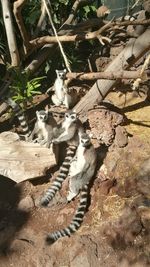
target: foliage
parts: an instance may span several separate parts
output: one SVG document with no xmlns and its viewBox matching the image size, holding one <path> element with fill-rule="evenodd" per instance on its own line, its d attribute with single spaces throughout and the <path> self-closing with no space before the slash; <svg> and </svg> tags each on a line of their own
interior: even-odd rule
<svg viewBox="0 0 150 267">
<path fill-rule="evenodd" d="M 76 45 L 75 43 L 63 44 L 64 49 L 71 66 L 71 69 L 75 71 L 84 69 L 79 69 L 87 64 L 87 58 L 91 52 L 90 50 L 89 52 L 89 45 L 91 50 L 92 50 L 92 42 L 88 41 L 86 41 L 86 49 L 84 46 L 84 50 L 81 49 L 81 52 L 78 43 Z M 72 6 L 75 1 L 64 0 L 60 0 L 58 1 L 51 1 L 51 11 L 54 23 L 56 28 L 59 29 L 59 28 L 65 21 L 68 17 L 71 11 Z M 81 6 L 78 11 L 76 15 L 76 23 L 77 23 L 81 21 L 89 19 L 87 18 L 95 17 L 96 11 L 96 7 L 98 3 L 98 1 L 91 1 L 91 4 L 89 4 L 85 6 Z M 55 53 L 55 58 L 53 64 L 51 64 L 57 68 L 63 68 L 64 66 L 63 58 L 62 57 L 57 55 L 57 61 L 56 59 L 56 55 Z M 47 64 L 46 65 L 46 72 L 49 72 L 51 68 L 51 65 Z M 78 42 L 81 43 L 83 42 Z"/>
<path fill-rule="evenodd" d="M 36 27 L 36 25 L 41 13 L 41 0 L 29 0 L 31 1 L 27 1 L 27 3 L 24 7 L 22 11 L 22 13 L 24 21 L 25 24 L 27 29 L 30 29 L 30 32 L 34 32 L 34 31 Z"/>
<path fill-rule="evenodd" d="M 13 95 L 14 100 L 21 103 L 22 102 L 32 101 L 33 95 L 40 93 L 39 88 L 41 84 L 43 77 L 35 78 L 33 80 L 29 80 L 29 76 L 24 72 L 20 71 L 17 69 L 11 69 L 12 74 L 13 78 L 13 83 L 11 87 L 11 91 Z M 36 30 L 37 24 L 41 14 L 41 0 L 27 0 L 21 12 L 23 20 L 25 24 L 26 29 L 29 31 L 29 35 L 32 39 Z M 76 0 L 50 0 L 51 5 L 50 10 L 55 26 L 58 30 L 68 17 L 70 15 L 72 7 L 75 1 Z M 89 48 L 84 49 L 84 53 L 82 53 L 83 50 L 75 44 L 63 44 L 66 53 L 69 61 L 70 61 L 72 70 L 77 70 L 87 63 L 87 60 Z M 9 54 L 7 40 L 6 36 L 5 29 L 2 17 L 2 10 L 0 5 L 0 59 L 1 57 L 7 66 L 10 59 Z M 90 0 L 86 6 L 81 6 L 77 12 L 75 19 L 75 23 L 77 23 L 93 16 L 97 13 L 95 11 L 97 5 L 99 1 L 94 1 Z M 55 72 L 54 69 L 64 67 L 63 59 L 59 53 L 54 53 L 55 59 L 47 59 L 45 73 L 49 72 L 54 74 L 49 78 L 54 79 Z M 44 19 L 44 24 L 41 29 L 39 35 L 40 36 L 51 34 L 52 30 L 47 15 Z M 15 34 L 20 54 L 22 50 L 22 38 L 20 34 L 19 30 L 14 18 L 13 16 Z M 35 55 L 31 53 L 27 59 L 22 58 L 21 66 L 25 65 L 29 58 L 29 61 Z M 86 47 L 88 47 L 88 42 L 86 42 Z M 13 0 L 10 2 L 12 3 L 15 1 Z M 24 63 L 24 59 L 27 61 Z M 43 73 L 39 75 L 43 76 Z"/>
<path fill-rule="evenodd" d="M 28 101 L 32 103 L 33 97 L 33 96 L 37 94 L 41 94 L 41 91 L 37 90 L 40 88 L 41 84 L 41 81 L 46 77 L 37 77 L 30 80 L 29 81 L 29 76 L 27 72 L 21 72 L 21 70 L 17 68 L 11 68 L 11 72 L 13 80 L 11 87 L 11 91 L 13 96 L 12 99 L 19 103 L 23 103 L 24 109 L 26 106 Z"/>
<path fill-rule="evenodd" d="M 57 28 L 59 28 L 65 21 L 68 17 L 71 11 L 71 9 L 74 3 L 74 1 L 66 0 L 57 0 L 59 1 L 55 1 L 51 2 L 51 6 L 52 6 L 51 10 L 53 18 L 53 20 Z M 76 18 L 78 22 L 82 20 L 84 20 L 90 17 L 92 17 L 96 10 L 97 1 L 91 1 L 91 4 L 89 4 L 86 6 L 80 7 L 80 9 L 78 10 Z"/>
</svg>

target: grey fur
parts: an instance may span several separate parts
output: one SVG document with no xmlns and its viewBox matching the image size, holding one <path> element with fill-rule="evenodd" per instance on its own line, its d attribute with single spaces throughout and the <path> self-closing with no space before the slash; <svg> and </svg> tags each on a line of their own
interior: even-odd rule
<svg viewBox="0 0 150 267">
<path fill-rule="evenodd" d="M 53 137 L 53 128 L 56 127 L 57 124 L 54 118 L 49 116 L 48 111 L 42 110 L 38 111 L 36 111 L 37 120 L 35 124 L 34 128 L 30 136 L 30 140 L 33 140 L 33 142 L 37 142 L 41 144 L 42 145 L 46 145 L 46 147 L 49 147 L 52 141 Z M 33 138 L 36 136 L 36 139 Z"/>
</svg>

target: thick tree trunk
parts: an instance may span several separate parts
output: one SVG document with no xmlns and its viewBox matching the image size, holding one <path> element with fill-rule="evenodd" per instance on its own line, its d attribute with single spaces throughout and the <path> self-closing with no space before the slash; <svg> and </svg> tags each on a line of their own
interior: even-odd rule
<svg viewBox="0 0 150 267">
<path fill-rule="evenodd" d="M 150 50 L 150 29 L 147 29 L 145 32 L 136 39 L 131 39 L 124 49 L 122 51 L 112 62 L 106 69 L 106 72 L 112 71 L 113 72 L 118 72 L 124 69 L 128 69 L 141 57 L 149 50 Z M 90 90 L 81 100 L 75 107 L 74 110 L 78 113 L 84 113 L 88 110 L 94 106 L 94 104 L 101 102 L 115 85 L 116 81 L 112 80 L 104 80 L 100 79 L 95 82 L 95 83 Z"/>
</svg>

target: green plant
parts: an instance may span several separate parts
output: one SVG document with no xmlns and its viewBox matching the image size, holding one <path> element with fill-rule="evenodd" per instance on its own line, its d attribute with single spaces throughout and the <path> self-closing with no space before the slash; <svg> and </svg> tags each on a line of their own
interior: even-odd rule
<svg viewBox="0 0 150 267">
<path fill-rule="evenodd" d="M 27 72 L 21 72 L 21 70 L 17 68 L 12 68 L 14 69 L 11 69 L 12 76 L 12 80 L 13 80 L 11 87 L 10 85 L 13 100 L 14 100 L 19 103 L 21 103 L 23 104 L 23 108 L 26 108 L 27 104 L 28 101 L 32 103 L 34 95 L 41 94 L 41 91 L 38 90 L 41 85 L 41 81 L 45 78 L 45 76 L 41 77 L 37 77 L 30 80 L 29 81 L 29 76 Z"/>
</svg>

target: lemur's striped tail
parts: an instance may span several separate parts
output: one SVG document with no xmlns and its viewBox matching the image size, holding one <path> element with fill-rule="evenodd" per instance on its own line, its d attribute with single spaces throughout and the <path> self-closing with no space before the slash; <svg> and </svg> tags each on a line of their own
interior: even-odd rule
<svg viewBox="0 0 150 267">
<path fill-rule="evenodd" d="M 19 121 L 22 128 L 23 132 L 25 135 L 30 133 L 30 132 L 27 121 L 26 120 L 24 113 L 22 109 L 19 105 L 20 104 L 18 104 L 10 98 L 6 99 L 8 100 L 5 100 L 8 104 L 13 110 Z"/>
<path fill-rule="evenodd" d="M 58 175 L 55 180 L 52 184 L 50 188 L 46 191 L 45 195 L 42 197 L 41 201 L 41 205 L 43 206 L 47 206 L 50 201 L 52 200 L 58 190 L 59 191 L 61 189 L 63 181 L 65 180 L 68 175 L 69 170 L 71 162 L 75 154 L 77 147 L 72 145 L 71 144 L 68 148 L 66 155 L 66 156 L 62 165 L 60 168 L 59 174 Z"/>
<path fill-rule="evenodd" d="M 64 228 L 63 230 L 59 230 L 48 235 L 46 239 L 47 244 L 52 244 L 60 238 L 62 237 L 69 236 L 73 233 L 77 231 L 79 227 L 80 227 L 83 220 L 84 215 L 86 211 L 88 198 L 88 185 L 85 185 L 82 190 L 81 193 L 80 199 L 80 203 L 78 208 L 74 216 L 74 217 L 68 227 Z"/>
</svg>

